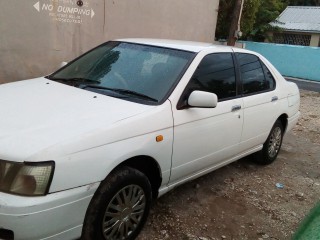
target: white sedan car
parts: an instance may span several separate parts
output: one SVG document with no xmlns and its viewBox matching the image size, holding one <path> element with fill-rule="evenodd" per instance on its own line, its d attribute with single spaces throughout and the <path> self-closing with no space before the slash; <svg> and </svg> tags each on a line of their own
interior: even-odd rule
<svg viewBox="0 0 320 240">
<path fill-rule="evenodd" d="M 261 55 L 246 50 L 202 43 L 162 40 L 140 39 L 125 39 L 105 43 L 79 57 L 49 76 L 0 85 L 0 239 L 28 240 L 41 239 L 124 239 L 134 239 L 140 232 L 147 218 L 153 200 L 179 185 L 253 153 L 256 161 L 262 164 L 269 164 L 275 160 L 279 152 L 284 134 L 292 128 L 298 120 L 300 99 L 298 88 L 294 83 L 287 82 L 275 68 Z"/>
</svg>

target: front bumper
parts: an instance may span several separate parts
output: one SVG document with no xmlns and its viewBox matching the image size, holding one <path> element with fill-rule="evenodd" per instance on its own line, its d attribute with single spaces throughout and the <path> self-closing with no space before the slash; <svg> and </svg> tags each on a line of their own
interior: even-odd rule
<svg viewBox="0 0 320 240">
<path fill-rule="evenodd" d="M 51 194 L 41 197 L 23 197 L 4 193 L 0 193 L 0 234 L 2 229 L 4 229 L 12 231 L 14 235 L 14 240 L 57 239 L 61 240 L 66 239 L 75 239 L 81 237 L 82 226 L 87 209 L 93 195 L 100 183 L 96 183 L 76 188 Z"/>
</svg>

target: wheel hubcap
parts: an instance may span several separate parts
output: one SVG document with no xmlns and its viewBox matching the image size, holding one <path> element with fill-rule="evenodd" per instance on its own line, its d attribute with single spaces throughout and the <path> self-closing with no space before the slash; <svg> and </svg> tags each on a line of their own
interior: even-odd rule
<svg viewBox="0 0 320 240">
<path fill-rule="evenodd" d="M 109 203 L 106 209 L 103 220 L 102 225 L 103 235 L 105 239 L 125 239 L 132 234 L 132 233 L 138 226 L 143 216 L 145 209 L 146 201 L 145 194 L 143 190 L 140 186 L 136 185 L 130 185 L 125 187 L 118 191 Z"/>
<path fill-rule="evenodd" d="M 280 148 L 281 142 L 282 132 L 281 134 L 281 129 L 280 127 L 276 127 L 271 134 L 269 142 L 268 152 L 270 157 L 272 158 L 276 156 Z"/>
</svg>

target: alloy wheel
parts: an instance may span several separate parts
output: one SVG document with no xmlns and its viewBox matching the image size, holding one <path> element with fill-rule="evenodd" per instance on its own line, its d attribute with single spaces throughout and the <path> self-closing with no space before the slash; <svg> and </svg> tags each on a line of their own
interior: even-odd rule
<svg viewBox="0 0 320 240">
<path fill-rule="evenodd" d="M 275 127 L 277 128 L 274 128 L 272 133 L 271 134 L 269 142 L 268 151 L 269 157 L 271 158 L 275 157 L 280 149 L 281 144 L 282 132 L 280 127 Z"/>
<path fill-rule="evenodd" d="M 103 235 L 105 239 L 116 239 L 123 240 L 128 238 L 131 234 L 138 226 L 143 216 L 145 210 L 146 204 L 146 199 L 145 194 L 143 190 L 140 186 L 136 185 L 130 185 L 125 187 L 118 191 L 109 203 L 106 209 L 103 220 L 102 227 Z"/>
</svg>

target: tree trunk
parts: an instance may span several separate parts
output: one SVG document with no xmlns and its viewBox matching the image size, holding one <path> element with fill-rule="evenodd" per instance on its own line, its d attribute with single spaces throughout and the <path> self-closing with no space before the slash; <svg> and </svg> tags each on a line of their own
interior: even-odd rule
<svg viewBox="0 0 320 240">
<path fill-rule="evenodd" d="M 236 0 L 235 3 L 232 17 L 230 27 L 228 41 L 228 46 L 235 46 L 235 43 L 237 39 L 235 35 L 235 34 L 238 29 L 238 23 L 240 15 L 242 0 Z"/>
</svg>

